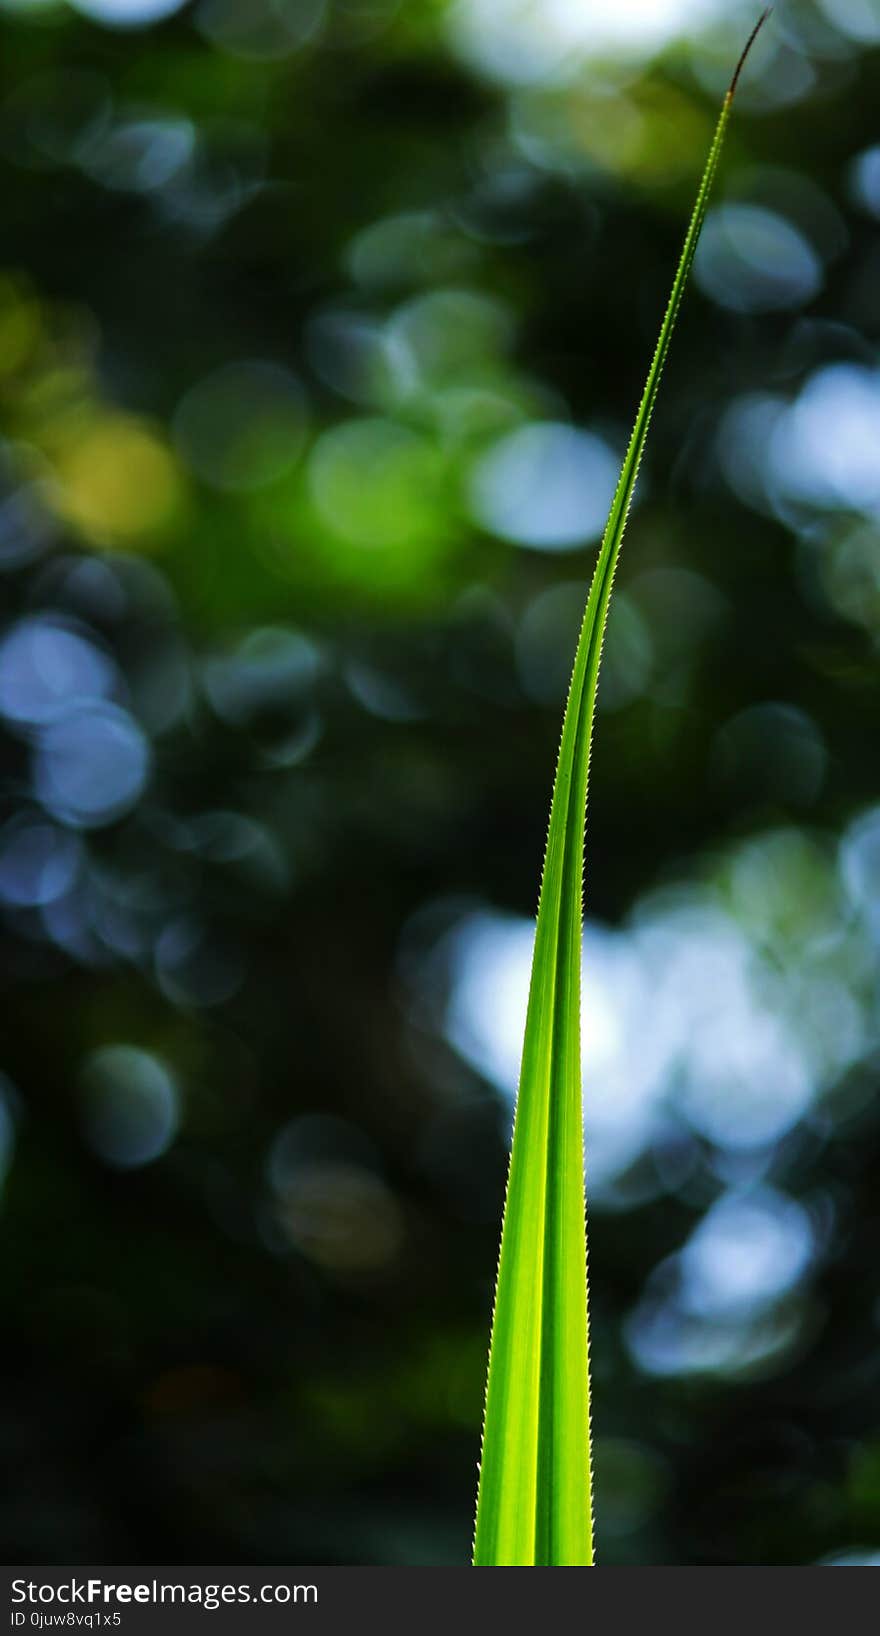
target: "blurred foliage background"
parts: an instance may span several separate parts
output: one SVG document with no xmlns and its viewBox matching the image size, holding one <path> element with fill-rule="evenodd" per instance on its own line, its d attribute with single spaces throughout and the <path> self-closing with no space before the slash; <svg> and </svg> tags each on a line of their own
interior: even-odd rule
<svg viewBox="0 0 880 1636">
<path fill-rule="evenodd" d="M 460 1564 L 468 1559 L 492 1284 L 544 828 L 569 664 L 595 551 L 719 100 L 755 8 L 708 0 L 0 0 L 0 163 L 2 167 L 0 633 L 4 1441 L 13 1478 L 2 1501 L 6 1561 Z M 876 750 L 880 700 L 880 8 L 876 0 L 782 0 L 750 61 L 655 425 L 618 583 L 602 682 L 588 840 L 585 1051 L 599 1558 L 604 1564 L 880 1563 L 880 1349 L 878 1327 L 880 813 Z"/>
</svg>

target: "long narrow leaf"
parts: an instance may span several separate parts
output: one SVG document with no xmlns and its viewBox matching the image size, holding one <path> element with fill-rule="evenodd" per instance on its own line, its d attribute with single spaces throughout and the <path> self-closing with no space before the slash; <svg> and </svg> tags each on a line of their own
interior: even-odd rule
<svg viewBox="0 0 880 1636">
<path fill-rule="evenodd" d="M 767 13 L 763 13 L 747 43 L 724 101 L 703 173 L 659 337 L 604 534 L 579 639 L 561 737 L 541 889 L 499 1265 L 489 1364 L 474 1550 L 474 1565 L 592 1565 L 593 1547 L 589 1406 L 587 1286 L 581 1080 L 580 997 L 584 831 L 593 714 L 606 618 L 619 551 L 660 380 L 718 164 L 736 85 L 745 57 Z"/>
</svg>

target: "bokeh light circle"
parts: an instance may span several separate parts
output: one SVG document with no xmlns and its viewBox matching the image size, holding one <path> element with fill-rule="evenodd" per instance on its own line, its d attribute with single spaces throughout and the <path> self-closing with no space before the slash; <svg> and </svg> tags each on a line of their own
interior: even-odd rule
<svg viewBox="0 0 880 1636">
<path fill-rule="evenodd" d="M 149 774 L 150 752 L 146 737 L 131 716 L 119 707 L 104 703 L 82 704 L 49 724 L 40 735 L 34 757 L 34 781 L 36 792 L 44 807 L 60 820 L 75 827 L 94 828 L 108 824 L 129 811 L 143 791 Z"/>
</svg>

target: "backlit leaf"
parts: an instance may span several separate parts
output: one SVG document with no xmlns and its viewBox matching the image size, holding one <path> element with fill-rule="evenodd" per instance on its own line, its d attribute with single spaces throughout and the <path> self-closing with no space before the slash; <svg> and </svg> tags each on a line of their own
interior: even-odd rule
<svg viewBox="0 0 880 1636">
<path fill-rule="evenodd" d="M 560 745 L 540 897 L 491 1340 L 474 1550 L 474 1565 L 592 1565 L 593 1544 L 589 1409 L 588 1324 L 581 1076 L 580 995 L 584 829 L 593 715 L 606 619 L 621 542 L 661 376 L 717 168 L 739 73 L 765 12 L 748 40 L 724 101 L 704 169 L 660 333 L 603 538 L 577 648 Z"/>
</svg>

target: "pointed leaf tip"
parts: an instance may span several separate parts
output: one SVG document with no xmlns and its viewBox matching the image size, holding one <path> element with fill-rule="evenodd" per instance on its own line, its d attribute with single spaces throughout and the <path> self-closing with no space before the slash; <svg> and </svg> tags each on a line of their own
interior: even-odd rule
<svg viewBox="0 0 880 1636">
<path fill-rule="evenodd" d="M 766 7 L 760 14 L 746 42 L 734 71 L 727 94 L 728 103 L 733 99 L 742 70 L 753 44 L 764 24 L 772 12 L 773 7 Z"/>
</svg>

